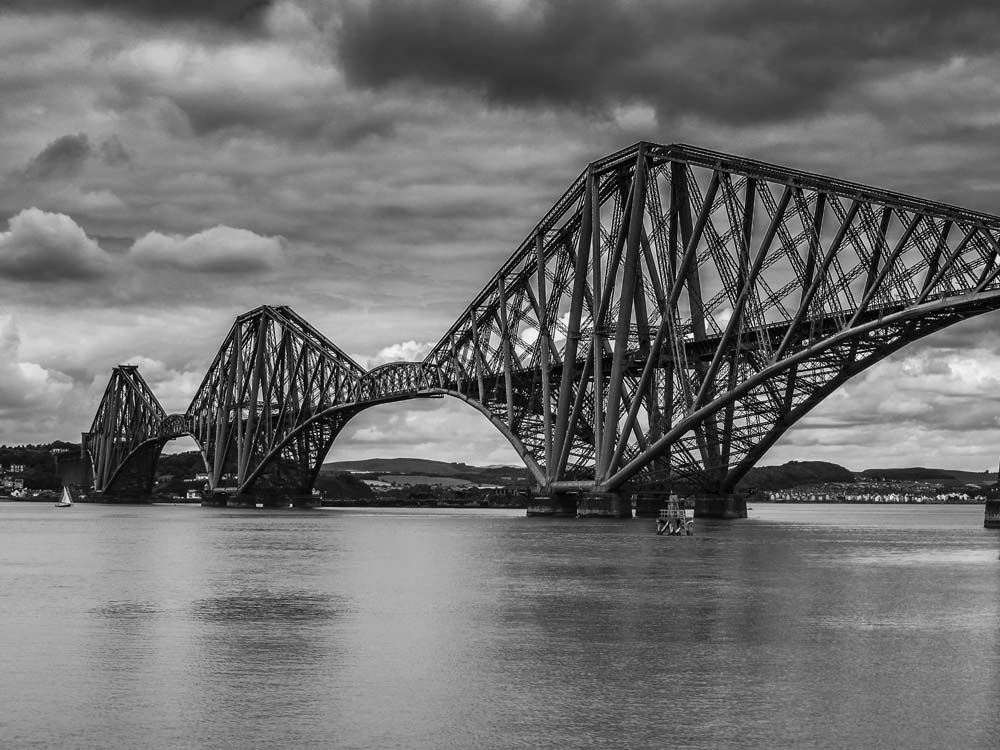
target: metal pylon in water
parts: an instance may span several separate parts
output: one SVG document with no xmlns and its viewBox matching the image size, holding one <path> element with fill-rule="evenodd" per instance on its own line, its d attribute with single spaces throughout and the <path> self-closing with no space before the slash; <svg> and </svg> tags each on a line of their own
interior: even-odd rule
<svg viewBox="0 0 1000 750">
<path fill-rule="evenodd" d="M 84 447 L 93 462 L 94 487 L 98 492 L 113 491 L 147 493 L 151 490 L 153 469 L 162 447 L 160 427 L 168 415 L 134 365 L 120 365 L 115 367 L 89 432 L 85 434 Z"/>
</svg>

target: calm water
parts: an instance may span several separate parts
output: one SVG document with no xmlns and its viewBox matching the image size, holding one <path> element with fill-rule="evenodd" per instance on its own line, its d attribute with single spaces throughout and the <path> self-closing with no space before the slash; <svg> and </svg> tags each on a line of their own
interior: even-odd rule
<svg viewBox="0 0 1000 750">
<path fill-rule="evenodd" d="M 755 506 L 746 522 L 699 522 L 696 537 L 656 537 L 653 520 L 611 521 L 529 519 L 506 511 L 239 511 L 180 506 L 122 507 L 83 505 L 64 510 L 38 504 L 0 503 L 0 746 L 8 748 L 603 748 L 607 747 L 998 748 L 1000 739 L 1000 532 L 982 529 L 983 507 Z"/>
</svg>

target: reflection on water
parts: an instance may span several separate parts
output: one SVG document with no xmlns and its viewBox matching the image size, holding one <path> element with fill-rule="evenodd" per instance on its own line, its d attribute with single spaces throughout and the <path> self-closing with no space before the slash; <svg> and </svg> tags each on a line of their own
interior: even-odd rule
<svg viewBox="0 0 1000 750">
<path fill-rule="evenodd" d="M 93 615 L 113 621 L 128 620 L 155 615 L 157 611 L 154 605 L 148 602 L 138 601 L 109 601 L 103 605 L 89 610 Z"/>
<path fill-rule="evenodd" d="M 652 522 L 531 519 L 505 511 L 239 511 L 203 508 L 80 506 L 70 515 L 42 507 L 0 503 L 0 628 L 6 643 L 0 654 L 0 737 L 5 747 L 317 747 L 369 748 L 816 747 L 994 748 L 1000 745 L 1000 533 L 982 529 L 982 507 L 758 506 L 744 522 L 700 521 L 695 537 L 657 537 Z"/>
<path fill-rule="evenodd" d="M 915 566 L 919 565 L 934 566 L 961 564 L 984 565 L 997 559 L 995 551 L 990 549 L 971 549 L 967 548 L 949 549 L 889 549 L 879 551 L 873 551 L 869 554 L 860 555 L 844 560 L 845 564 L 858 565 L 888 565 Z"/>
<path fill-rule="evenodd" d="M 307 591 L 291 591 L 280 593 L 260 589 L 202 599 L 192 602 L 191 613 L 195 619 L 223 622 L 228 621 L 251 622 L 272 621 L 288 623 L 327 619 L 336 615 L 336 609 L 332 603 L 333 596 Z"/>
</svg>

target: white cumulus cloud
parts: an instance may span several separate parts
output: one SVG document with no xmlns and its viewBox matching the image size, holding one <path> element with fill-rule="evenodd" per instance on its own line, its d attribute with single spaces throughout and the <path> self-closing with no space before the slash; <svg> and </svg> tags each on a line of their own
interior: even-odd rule
<svg viewBox="0 0 1000 750">
<path fill-rule="evenodd" d="M 47 212 L 36 208 L 27 208 L 8 220 L 8 231 L 0 233 L 0 276 L 24 281 L 57 281 L 95 278 L 103 275 L 109 270 L 109 257 L 100 247 L 72 218 L 64 214 Z"/>
<path fill-rule="evenodd" d="M 137 366 L 140 374 L 168 413 L 185 412 L 204 376 L 204 372 L 178 369 L 161 360 L 138 354 L 124 358 L 123 362 Z"/>
<path fill-rule="evenodd" d="M 136 240 L 128 253 L 137 264 L 153 267 L 170 267 L 186 270 L 225 273 L 242 273 L 269 269 L 275 267 L 285 258 L 285 241 L 280 237 L 262 236 L 248 230 L 219 225 L 189 236 L 168 235 L 153 231 Z"/>
<path fill-rule="evenodd" d="M 59 371 L 48 369 L 34 362 L 21 361 L 20 344 L 21 339 L 17 324 L 12 316 L 0 316 L 0 418 L 20 417 L 41 411 L 48 413 L 50 410 L 57 411 L 62 397 L 72 389 L 72 379 Z"/>
<path fill-rule="evenodd" d="M 419 342 L 411 340 L 392 344 L 381 349 L 372 357 L 367 358 L 363 357 L 357 359 L 366 363 L 367 368 L 370 369 L 379 365 L 397 361 L 414 362 L 422 361 L 434 346 L 434 342 Z"/>
</svg>

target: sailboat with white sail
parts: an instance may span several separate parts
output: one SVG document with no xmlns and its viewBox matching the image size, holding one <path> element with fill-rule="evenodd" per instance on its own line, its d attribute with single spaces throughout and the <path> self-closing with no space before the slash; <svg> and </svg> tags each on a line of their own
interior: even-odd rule
<svg viewBox="0 0 1000 750">
<path fill-rule="evenodd" d="M 73 496 L 68 486 L 64 485 L 61 499 L 55 503 L 55 507 L 71 507 L 73 504 Z"/>
</svg>

